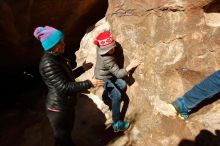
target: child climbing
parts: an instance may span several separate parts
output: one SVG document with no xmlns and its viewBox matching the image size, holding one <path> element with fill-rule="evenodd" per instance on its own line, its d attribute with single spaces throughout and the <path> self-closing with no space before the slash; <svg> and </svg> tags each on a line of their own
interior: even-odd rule
<svg viewBox="0 0 220 146">
<path fill-rule="evenodd" d="M 114 132 L 125 131 L 129 126 L 129 122 L 121 119 L 120 107 L 121 99 L 121 94 L 126 87 L 126 83 L 122 78 L 126 77 L 132 69 L 138 66 L 141 62 L 138 60 L 132 60 L 130 64 L 125 68 L 119 68 L 118 64 L 116 63 L 115 54 L 116 45 L 115 41 L 110 33 L 111 32 L 102 32 L 97 36 L 95 42 L 94 40 L 94 44 L 98 46 L 97 49 L 97 56 L 95 69 L 94 73 L 96 79 L 104 80 L 104 92 L 106 92 L 108 96 L 112 101 L 112 114 L 113 124 L 112 126 L 114 130 Z"/>
</svg>

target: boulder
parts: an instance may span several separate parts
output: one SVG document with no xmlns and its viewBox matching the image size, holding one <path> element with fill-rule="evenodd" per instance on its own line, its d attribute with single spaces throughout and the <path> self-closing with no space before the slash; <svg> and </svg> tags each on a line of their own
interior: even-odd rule
<svg viewBox="0 0 220 146">
<path fill-rule="evenodd" d="M 174 146 L 184 143 L 184 139 L 189 139 L 189 143 L 193 144 L 198 143 L 197 139 L 205 142 L 210 141 L 204 137 L 201 138 L 203 128 L 209 132 L 205 133 L 214 137 L 219 126 L 218 118 L 220 103 L 219 101 L 212 101 L 210 105 L 206 104 L 199 108 L 200 110 L 191 114 L 189 120 L 183 121 L 177 118 L 172 118 L 174 113 L 169 108 L 168 104 L 177 98 L 182 96 L 186 91 L 190 90 L 193 86 L 201 81 L 210 74 L 219 69 L 220 65 L 219 59 L 220 47 L 219 39 L 220 37 L 219 17 L 220 11 L 220 2 L 211 0 L 195 1 L 188 0 L 184 1 L 168 0 L 170 1 L 160 0 L 155 1 L 145 0 L 140 1 L 122 0 L 118 1 L 114 0 L 109 0 L 109 6 L 103 26 L 98 22 L 96 27 L 91 31 L 85 35 L 81 42 L 81 46 L 77 55 L 80 63 L 86 60 L 95 63 L 95 45 L 92 44 L 100 29 L 105 30 L 106 26 L 111 32 L 121 48 L 122 57 L 117 60 L 122 62 L 122 67 L 127 65 L 134 58 L 142 60 L 142 64 L 126 80 L 128 84 L 127 94 L 130 100 L 125 118 L 131 122 L 131 127 L 125 134 L 109 145 L 135 145 L 140 146 L 144 145 L 161 146 Z M 101 98 L 103 89 L 99 89 L 91 91 L 89 96 L 97 103 L 99 108 L 107 115 L 107 111 L 102 108 Z M 82 79 L 93 77 L 93 69 L 80 78 Z M 216 145 L 211 141 L 211 145 Z"/>
</svg>

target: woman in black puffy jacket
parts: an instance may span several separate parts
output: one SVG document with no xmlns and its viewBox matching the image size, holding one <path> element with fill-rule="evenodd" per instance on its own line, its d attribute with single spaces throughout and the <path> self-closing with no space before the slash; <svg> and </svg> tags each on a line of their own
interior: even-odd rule
<svg viewBox="0 0 220 146">
<path fill-rule="evenodd" d="M 68 60 L 61 55 L 63 54 L 65 45 L 64 40 L 64 36 L 62 32 L 54 28 L 49 26 L 44 27 L 39 27 L 34 30 L 34 35 L 41 43 L 45 52 L 41 59 L 40 63 L 39 68 L 40 73 L 44 81 L 48 88 L 47 100 L 46 104 L 47 110 L 47 115 L 53 130 L 54 134 L 55 142 L 55 146 L 72 146 L 74 145 L 72 141 L 71 134 L 73 128 L 74 118 L 74 106 L 76 103 L 76 93 L 88 89 L 92 87 L 98 87 L 103 85 L 103 81 L 101 80 L 92 79 L 79 82 L 75 82 L 75 78 L 79 76 L 86 71 L 92 67 L 92 63 L 85 63 L 80 67 L 74 70 L 72 70 L 71 66 Z"/>
</svg>

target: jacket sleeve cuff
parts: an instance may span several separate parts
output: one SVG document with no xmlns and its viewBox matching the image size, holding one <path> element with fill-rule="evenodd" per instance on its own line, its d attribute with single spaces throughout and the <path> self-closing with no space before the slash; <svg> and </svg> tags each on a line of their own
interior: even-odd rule
<svg viewBox="0 0 220 146">
<path fill-rule="evenodd" d="M 72 71 L 75 78 L 79 77 L 79 76 L 85 72 L 84 68 L 81 66 L 73 70 Z"/>
<path fill-rule="evenodd" d="M 91 81 L 90 80 L 86 80 L 86 83 L 88 87 L 89 88 L 93 87 L 93 85 Z"/>
</svg>

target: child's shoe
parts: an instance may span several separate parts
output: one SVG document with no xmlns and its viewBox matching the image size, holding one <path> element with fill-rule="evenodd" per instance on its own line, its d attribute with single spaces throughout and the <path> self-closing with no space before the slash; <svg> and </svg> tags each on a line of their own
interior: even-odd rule
<svg viewBox="0 0 220 146">
<path fill-rule="evenodd" d="M 118 121 L 114 123 L 113 123 L 112 127 L 113 125 L 114 132 L 124 131 L 129 128 L 129 122 L 125 121 L 122 121 L 120 120 Z"/>
<path fill-rule="evenodd" d="M 186 120 L 189 116 L 189 110 L 184 106 L 183 99 L 182 98 L 178 98 L 178 99 L 171 103 L 170 106 L 174 111 L 175 109 L 175 112 L 179 115 L 177 116 L 184 120 Z"/>
</svg>

